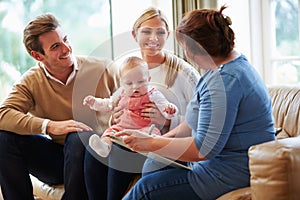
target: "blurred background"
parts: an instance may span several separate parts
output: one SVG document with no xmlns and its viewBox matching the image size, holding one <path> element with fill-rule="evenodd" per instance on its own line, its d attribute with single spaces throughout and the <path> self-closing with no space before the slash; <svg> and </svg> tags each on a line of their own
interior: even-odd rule
<svg viewBox="0 0 300 200">
<path fill-rule="evenodd" d="M 250 61 L 259 72 L 267 84 L 272 85 L 281 84 L 300 85 L 299 6 L 300 0 L 227 0 L 135 0 L 90 0 L 86 1 L 76 0 L 71 1 L 51 0 L 0 0 L 0 102 L 4 99 L 14 82 L 29 68 L 35 65 L 35 60 L 28 55 L 22 42 L 22 32 L 27 23 L 36 16 L 48 12 L 53 13 L 59 20 L 72 45 L 74 54 L 94 55 L 114 59 L 123 53 L 138 48 L 131 36 L 131 29 L 134 22 L 141 12 L 149 6 L 159 7 L 167 15 L 172 31 L 186 11 L 198 8 L 218 8 L 225 3 L 228 7 L 224 13 L 230 16 L 233 22 L 232 27 L 236 34 L 236 48 L 247 56 Z M 173 39 L 169 39 L 166 49 L 179 55 L 176 43 Z M 127 48 L 128 43 L 134 45 Z"/>
</svg>

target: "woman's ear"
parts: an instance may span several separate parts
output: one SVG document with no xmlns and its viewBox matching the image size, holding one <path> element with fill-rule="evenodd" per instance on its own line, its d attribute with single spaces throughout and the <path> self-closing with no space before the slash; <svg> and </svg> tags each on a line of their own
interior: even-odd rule
<svg viewBox="0 0 300 200">
<path fill-rule="evenodd" d="M 135 40 L 136 41 L 137 41 L 137 37 L 136 32 L 135 30 L 131 30 L 133 31 L 131 32 L 133 37 Z"/>
<path fill-rule="evenodd" d="M 167 40 L 170 34 L 170 31 L 168 31 L 167 36 Z"/>
</svg>

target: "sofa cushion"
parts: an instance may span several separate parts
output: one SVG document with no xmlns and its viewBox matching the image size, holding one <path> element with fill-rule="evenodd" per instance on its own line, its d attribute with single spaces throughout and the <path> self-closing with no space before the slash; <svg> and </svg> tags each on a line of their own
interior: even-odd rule
<svg viewBox="0 0 300 200">
<path fill-rule="evenodd" d="M 251 196 L 253 200 L 258 200 L 265 199 L 263 200 L 273 199 L 280 200 L 295 199 L 299 199 L 300 195 L 300 191 L 299 187 L 300 183 L 300 137 L 293 137 L 269 142 L 257 145 L 250 147 L 249 152 L 249 167 L 251 175 L 250 181 L 251 187 Z"/>
<path fill-rule="evenodd" d="M 273 114 L 275 122 L 275 127 L 282 128 L 282 130 L 277 136 L 278 140 L 279 139 L 290 137 L 294 137 L 300 135 L 300 87 L 278 86 L 269 86 L 268 89 L 272 100 Z"/>
<path fill-rule="evenodd" d="M 243 188 L 235 190 L 232 191 L 223 195 L 216 199 L 217 200 L 251 200 L 251 194 L 250 187 L 247 187 Z"/>
</svg>

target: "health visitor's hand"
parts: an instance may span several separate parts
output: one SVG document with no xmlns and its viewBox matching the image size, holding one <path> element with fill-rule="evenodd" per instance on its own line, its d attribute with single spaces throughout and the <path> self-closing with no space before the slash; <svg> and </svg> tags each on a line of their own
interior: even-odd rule
<svg viewBox="0 0 300 200">
<path fill-rule="evenodd" d="M 153 151 L 151 143 L 154 137 L 145 132 L 144 132 L 137 130 L 126 129 L 124 130 L 119 132 L 114 135 L 116 137 L 122 137 L 124 143 L 127 147 L 133 151 L 140 152 L 148 152 Z"/>
<path fill-rule="evenodd" d="M 49 133 L 55 135 L 63 135 L 72 132 L 79 132 L 88 131 L 92 131 L 92 128 L 91 128 L 83 123 L 73 120 L 68 120 L 64 121 L 49 121 L 48 125 L 47 126 L 47 133 Z"/>
</svg>

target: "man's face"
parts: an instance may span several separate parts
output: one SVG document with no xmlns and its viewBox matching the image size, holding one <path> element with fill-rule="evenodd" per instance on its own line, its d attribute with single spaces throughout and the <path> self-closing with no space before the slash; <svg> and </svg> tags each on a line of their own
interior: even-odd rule
<svg viewBox="0 0 300 200">
<path fill-rule="evenodd" d="M 38 57 L 34 56 L 35 58 L 45 64 L 46 67 L 49 72 L 53 75 L 61 74 L 68 71 L 68 72 L 72 71 L 72 67 L 74 62 L 73 60 L 72 53 L 72 49 L 66 36 L 63 31 L 59 26 L 55 30 L 45 33 L 39 36 L 39 40 L 45 53 L 44 55 L 38 52 L 35 53 L 39 56 Z"/>
</svg>

